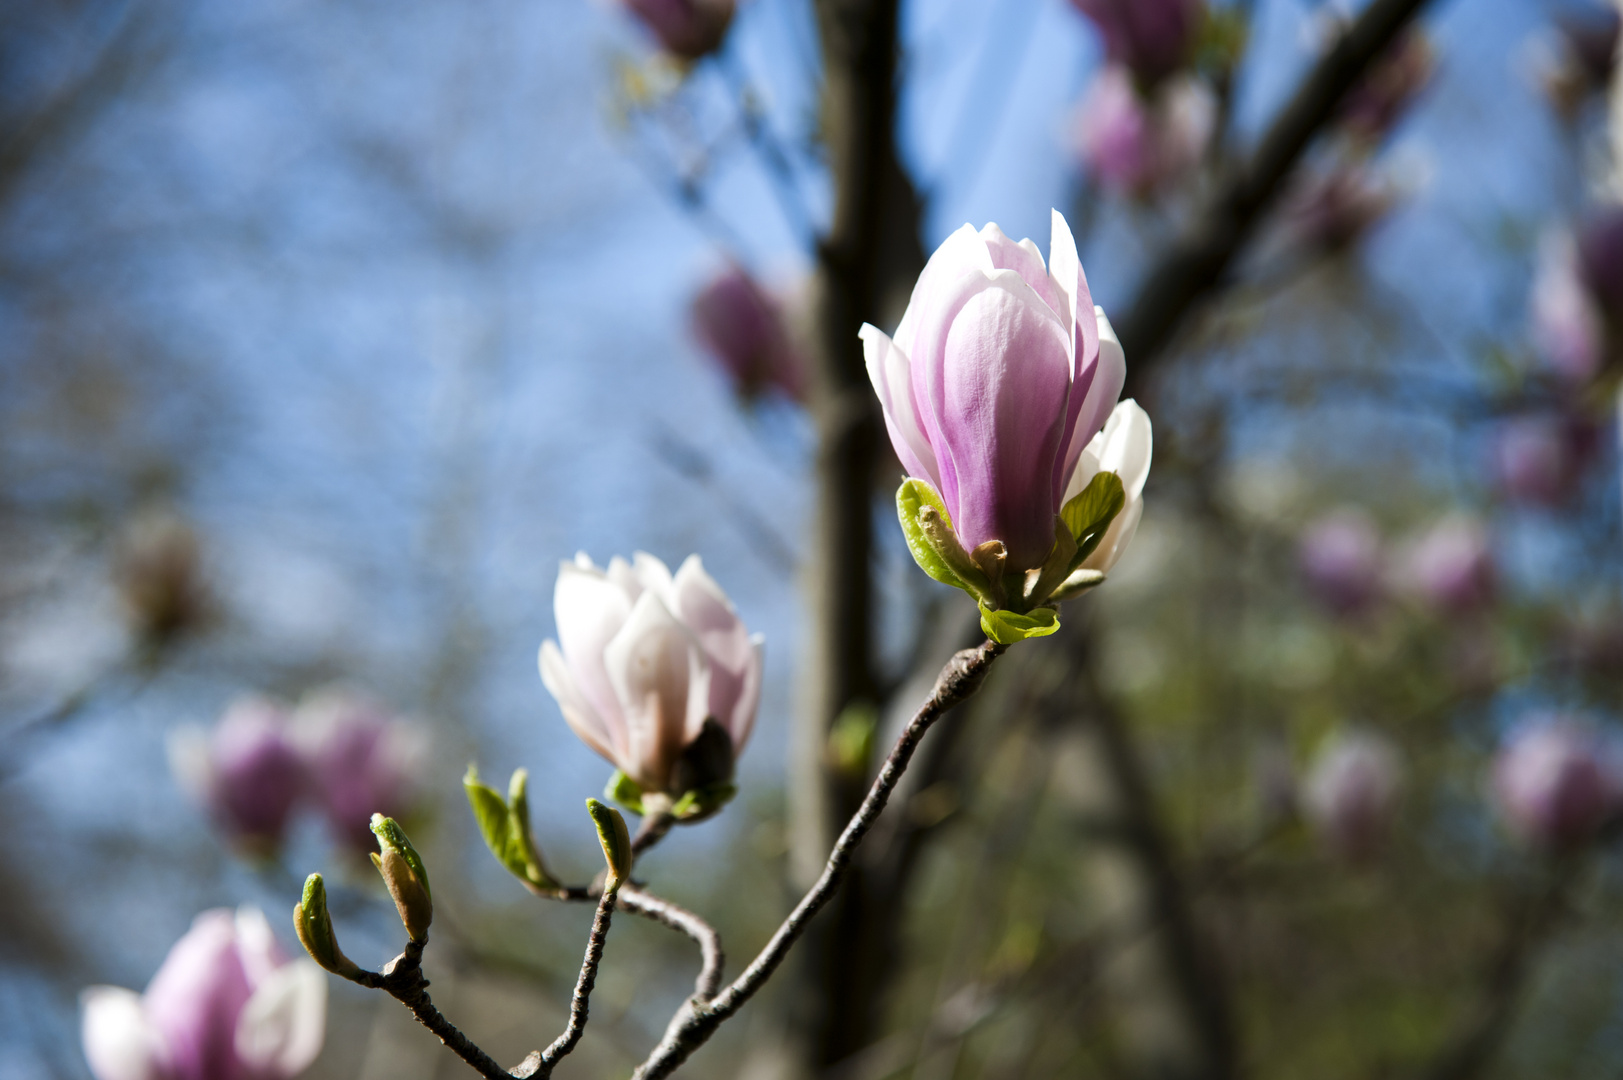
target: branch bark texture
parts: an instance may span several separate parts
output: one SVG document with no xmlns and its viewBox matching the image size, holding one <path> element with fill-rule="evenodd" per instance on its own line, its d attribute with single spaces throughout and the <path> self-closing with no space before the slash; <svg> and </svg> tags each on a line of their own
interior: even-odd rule
<svg viewBox="0 0 1623 1080">
<path fill-rule="evenodd" d="M 1189 227 L 1155 260 L 1130 307 L 1114 325 L 1129 361 L 1127 393 L 1141 393 L 1142 382 L 1188 313 L 1201 298 L 1218 285 L 1317 134 L 1328 124 L 1346 93 L 1424 7 L 1429 0 L 1373 0 L 1313 68 L 1267 130 L 1253 153 L 1224 179 L 1208 204 L 1195 214 Z"/>
<path fill-rule="evenodd" d="M 633 1080 L 658 1080 L 671 1074 L 769 979 L 817 914 L 835 896 L 861 842 L 879 816 L 925 734 L 934 723 L 953 706 L 975 694 L 1003 647 L 988 641 L 978 647 L 956 653 L 943 670 L 929 699 L 923 704 L 898 739 L 867 794 L 835 844 L 821 875 L 738 979 L 709 1002 L 692 999 L 676 1014 L 657 1048 L 633 1075 Z"/>
</svg>

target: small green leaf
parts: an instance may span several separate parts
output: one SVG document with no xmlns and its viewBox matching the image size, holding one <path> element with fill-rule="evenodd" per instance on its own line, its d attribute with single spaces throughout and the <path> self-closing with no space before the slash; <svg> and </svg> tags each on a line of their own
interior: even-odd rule
<svg viewBox="0 0 1623 1080">
<path fill-rule="evenodd" d="M 526 869 L 522 876 L 529 882 L 543 888 L 557 888 L 558 883 L 547 870 L 542 859 L 540 850 L 533 840 L 527 796 L 527 770 L 521 768 L 514 771 L 510 779 L 508 801 L 510 845 L 517 849 L 517 854 Z"/>
<path fill-rule="evenodd" d="M 1119 476 L 1113 472 L 1100 472 L 1093 477 L 1083 491 L 1067 502 L 1061 510 L 1061 517 L 1077 542 L 1078 551 L 1073 560 L 1073 567 L 1085 560 L 1099 544 L 1112 521 L 1125 505 L 1125 492 Z"/>
<path fill-rule="evenodd" d="M 596 828 L 606 861 L 608 872 L 604 887 L 606 892 L 614 892 L 629 877 L 633 860 L 630 835 L 624 820 L 619 812 L 606 804 L 590 797 L 585 803 Z"/>
<path fill-rule="evenodd" d="M 481 783 L 475 767 L 471 765 L 464 779 L 465 790 L 482 835 L 491 853 L 509 870 L 520 877 L 525 876 L 522 858 L 515 862 L 511 815 L 507 804 L 496 790 Z"/>
<path fill-rule="evenodd" d="M 896 498 L 898 515 L 909 550 L 916 562 L 929 576 L 945 584 L 963 589 L 967 586 L 937 551 L 936 546 L 926 534 L 919 517 L 922 508 L 933 508 L 947 527 L 951 529 L 951 519 L 939 494 L 925 481 L 909 477 L 898 489 Z"/>
<path fill-rule="evenodd" d="M 417 852 L 402 829 L 395 820 L 375 812 L 371 817 L 370 828 L 379 840 L 380 849 L 399 852 L 418 880 L 425 892 L 431 894 L 431 890 L 425 868 Z"/>
<path fill-rule="evenodd" d="M 737 794 L 738 786 L 730 781 L 721 781 L 685 792 L 672 806 L 670 812 L 672 816 L 682 823 L 689 824 L 704 820 L 719 811 Z"/>
<path fill-rule="evenodd" d="M 1049 599 L 1055 603 L 1075 597 L 1105 581 L 1106 575 L 1101 571 L 1083 568 L 1072 572 L 1051 594 Z"/>
<path fill-rule="evenodd" d="M 1030 638 L 1047 636 L 1056 632 L 1059 627 L 1058 613 L 1054 608 L 1039 607 L 1026 614 L 1019 614 L 1005 610 L 993 610 L 981 605 L 981 629 L 993 641 L 999 644 L 1008 645 Z"/>
<path fill-rule="evenodd" d="M 313 873 L 307 878 L 300 903 L 295 907 L 293 915 L 296 933 L 301 943 L 314 961 L 325 970 L 346 977 L 351 977 L 359 971 L 358 967 L 344 955 L 337 943 L 327 906 L 324 883 L 320 873 Z"/>
<path fill-rule="evenodd" d="M 605 798 L 612 800 L 628 810 L 641 816 L 646 816 L 643 804 L 643 791 L 637 783 L 621 771 L 617 769 L 610 778 L 604 790 Z"/>
</svg>

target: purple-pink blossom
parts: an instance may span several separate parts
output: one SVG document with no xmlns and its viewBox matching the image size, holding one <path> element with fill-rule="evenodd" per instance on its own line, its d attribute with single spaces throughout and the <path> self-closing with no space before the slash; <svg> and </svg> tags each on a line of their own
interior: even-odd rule
<svg viewBox="0 0 1623 1080">
<path fill-rule="evenodd" d="M 1179 179 L 1199 164 L 1215 125 L 1216 105 L 1209 90 L 1198 80 L 1187 77 L 1171 78 L 1144 95 L 1125 66 L 1107 65 L 1094 77 L 1077 109 L 1074 122 L 1076 146 L 1084 165 L 1107 189 L 1122 194 L 1145 195 Z"/>
<path fill-rule="evenodd" d="M 177 941 L 142 995 L 117 986 L 92 986 L 82 993 L 82 1041 L 87 1060 L 95 1080 L 288 1080 L 306 1069 L 321 1050 L 325 1032 L 326 978 L 309 959 L 289 960 L 277 943 L 266 918 L 256 907 L 236 910 L 216 909 L 199 914 L 189 931 Z"/>
<path fill-rule="evenodd" d="M 1102 39 L 1107 59 L 1128 69 L 1142 84 L 1152 84 L 1173 73 L 1188 62 L 1206 14 L 1205 0 L 1072 0 L 1074 6 L 1095 25 Z"/>
<path fill-rule="evenodd" d="M 1497 571 L 1487 531 L 1479 519 L 1463 514 L 1452 514 L 1441 518 L 1407 545 L 1399 560 L 1397 582 L 1401 588 L 1423 603 L 1445 614 L 1462 615 L 1478 609 L 1492 600 L 1496 591 Z"/>
<path fill-rule="evenodd" d="M 1322 515 L 1307 526 L 1299 539 L 1298 559 L 1305 582 L 1315 597 L 1331 610 L 1339 614 L 1350 614 L 1366 609 L 1381 593 L 1382 539 L 1374 521 L 1364 510 L 1354 507 L 1343 507 Z"/>
<path fill-rule="evenodd" d="M 172 768 L 181 785 L 210 812 L 232 838 L 255 852 L 268 853 L 280 845 L 291 813 L 304 792 L 306 779 L 303 762 L 292 740 L 289 714 L 275 703 L 260 697 L 243 697 L 232 703 L 211 733 L 195 728 L 180 729 L 171 738 L 169 748 Z"/>
<path fill-rule="evenodd" d="M 1554 850 L 1564 850 L 1587 841 L 1619 807 L 1620 785 L 1614 762 L 1595 730 L 1569 717 L 1546 715 L 1532 718 L 1504 744 L 1493 766 L 1493 789 L 1501 813 L 1509 829 L 1528 843 Z"/>
<path fill-rule="evenodd" d="M 427 747 L 422 731 L 367 697 L 346 689 L 334 688 L 308 695 L 295 714 L 295 730 L 309 776 L 309 789 L 337 839 L 358 851 L 369 851 L 375 843 L 368 823 L 375 812 L 395 819 L 406 816 L 415 806 Z"/>
<path fill-rule="evenodd" d="M 719 48 L 725 37 L 734 14 L 735 0 L 621 0 L 624 7 L 636 17 L 658 41 L 665 51 L 679 58 L 690 61 L 697 60 Z"/>
<path fill-rule="evenodd" d="M 1048 265 L 1032 240 L 1012 241 L 995 225 L 959 228 L 937 249 L 922 272 L 894 338 L 867 324 L 861 329 L 870 377 L 881 403 L 890 440 L 908 475 L 929 484 L 941 497 L 953 530 L 966 550 L 997 540 L 1005 547 L 1009 572 L 1040 567 L 1055 546 L 1055 519 L 1087 446 L 1111 416 L 1125 378 L 1124 356 L 1102 310 L 1094 307 L 1069 226 L 1055 210 Z M 1148 434 L 1146 418 L 1143 435 L 1146 467 Z"/>
<path fill-rule="evenodd" d="M 1583 386 L 1597 374 L 1605 358 L 1605 317 L 1587 279 L 1590 273 L 1603 278 L 1610 270 L 1609 257 L 1600 243 L 1591 242 L 1594 267 L 1587 273 L 1581 264 L 1579 249 L 1572 236 L 1564 231 L 1549 231 L 1539 244 L 1530 299 L 1532 337 L 1540 358 L 1552 373 L 1568 385 Z"/>
<path fill-rule="evenodd" d="M 806 365 L 789 332 L 783 303 L 738 265 L 731 263 L 707 282 L 694 297 L 690 310 L 694 334 L 730 379 L 740 396 L 750 400 L 769 388 L 776 389 L 795 400 L 804 400 Z"/>
<path fill-rule="evenodd" d="M 1493 449 L 1494 476 L 1498 486 L 1508 498 L 1520 502 L 1550 507 L 1559 506 L 1571 497 L 1596 449 L 1598 438 L 1593 425 L 1579 417 L 1553 413 L 1543 413 L 1522 416 L 1506 421 L 1495 434 Z"/>
<path fill-rule="evenodd" d="M 1355 729 L 1333 736 L 1319 751 L 1303 785 L 1302 804 L 1305 815 L 1332 854 L 1355 862 L 1373 857 L 1383 843 L 1396 809 L 1403 778 L 1403 763 L 1395 746 L 1385 737 L 1371 730 Z"/>
</svg>

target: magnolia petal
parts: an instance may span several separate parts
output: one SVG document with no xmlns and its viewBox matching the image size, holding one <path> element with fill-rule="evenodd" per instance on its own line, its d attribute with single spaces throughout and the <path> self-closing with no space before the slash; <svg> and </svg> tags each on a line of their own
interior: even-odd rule
<svg viewBox="0 0 1623 1080">
<path fill-rule="evenodd" d="M 916 282 L 907 307 L 892 339 L 905 355 L 912 356 L 914 351 L 914 338 L 926 301 L 950 281 L 970 272 L 989 274 L 994 270 L 986 246 L 974 228 L 966 223 L 950 235 L 931 256 Z"/>
<path fill-rule="evenodd" d="M 613 742 L 623 744 L 625 725 L 618 699 L 604 665 L 604 650 L 622 628 L 630 614 L 633 601 L 625 589 L 610 579 L 617 569 L 612 566 L 609 575 L 565 563 L 561 568 L 554 595 L 554 606 L 559 646 L 573 676 L 577 691 L 602 721 Z"/>
<path fill-rule="evenodd" d="M 221 908 L 203 912 L 195 918 L 191 928 L 173 946 L 142 996 L 147 1016 L 161 1034 L 167 1053 L 169 1069 L 176 1080 L 206 1080 L 210 1077 L 228 1075 L 233 1057 L 232 1038 L 235 1019 L 252 992 L 237 949 L 235 911 Z"/>
<path fill-rule="evenodd" d="M 645 790 L 662 791 L 668 783 L 670 770 L 684 746 L 691 726 L 694 735 L 702 725 L 707 698 L 698 698 L 698 717 L 691 725 L 689 715 L 699 690 L 708 695 L 708 675 L 697 640 L 651 591 L 642 594 L 620 632 L 606 647 L 603 658 L 615 693 L 624 705 L 629 759 L 621 765 Z"/>
<path fill-rule="evenodd" d="M 237 909 L 235 923 L 238 956 L 250 987 L 257 987 L 273 973 L 286 964 L 288 959 L 278 944 L 269 922 L 262 910 L 252 905 L 242 905 Z"/>
<path fill-rule="evenodd" d="M 1069 441 L 1059 475 L 1062 482 L 1073 473 L 1082 450 L 1102 429 L 1118 400 L 1125 381 L 1125 359 L 1120 344 L 1102 308 L 1095 307 L 1096 347 L 1097 353 L 1081 404 L 1077 410 L 1074 425 L 1068 435 Z"/>
<path fill-rule="evenodd" d="M 583 742 L 619 768 L 626 748 L 623 744 L 617 752 L 614 737 L 602 719 L 579 692 L 569 667 L 555 642 L 548 640 L 541 645 L 539 657 L 539 668 L 544 685 L 558 703 L 568 725 Z"/>
<path fill-rule="evenodd" d="M 984 227 L 978 235 L 986 246 L 992 265 L 997 269 L 1014 271 L 1029 285 L 1055 313 L 1068 333 L 1073 324 L 1071 306 L 1067 294 L 1061 290 L 1049 273 L 1040 251 L 1030 239 L 1014 242 L 994 223 Z"/>
<path fill-rule="evenodd" d="M 274 972 L 261 984 L 243 1008 L 236 1025 L 234 1045 L 237 1056 L 256 1075 L 276 1080 L 288 1080 L 305 1070 L 318 1056 L 324 1041 L 328 981 L 319 966 L 306 959 L 287 964 Z"/>
<path fill-rule="evenodd" d="M 675 597 L 673 577 L 667 565 L 655 556 L 645 552 L 639 551 L 633 554 L 632 570 L 641 589 L 653 591 L 669 609 L 675 611 Z M 638 594 L 633 594 L 633 601 Z"/>
<path fill-rule="evenodd" d="M 92 986 L 81 992 L 80 999 L 83 1014 L 81 1031 L 82 1045 L 91 1072 L 97 1080 L 163 1080 L 166 1073 L 166 1054 L 161 1034 L 148 1018 L 139 995 L 125 988 L 109 986 Z"/>
<path fill-rule="evenodd" d="M 1126 399 L 1116 406 L 1098 439 L 1102 444 L 1099 462 L 1099 469 L 1118 473 L 1129 500 L 1140 497 L 1149 472 L 1153 448 L 1151 420 L 1134 399 Z"/>
<path fill-rule="evenodd" d="M 1082 564 L 1081 568 L 1107 573 L 1112 569 L 1134 536 L 1143 513 L 1143 502 L 1139 499 L 1131 499 L 1111 523 L 1097 547 Z"/>
<path fill-rule="evenodd" d="M 881 403 L 883 416 L 892 445 L 908 475 L 939 485 L 939 469 L 935 454 L 919 423 L 914 404 L 908 357 L 893 341 L 877 328 L 865 323 L 858 333 L 863 343 L 868 374 Z"/>
<path fill-rule="evenodd" d="M 762 685 L 764 662 L 764 636 L 757 634 L 750 638 L 751 653 L 743 674 L 742 682 L 736 703 L 729 716 L 719 717 L 720 721 L 726 726 L 732 738 L 735 757 L 741 754 L 751 734 L 758 711 Z"/>
<path fill-rule="evenodd" d="M 1017 273 L 1000 270 L 967 295 L 942 344 L 939 401 L 943 441 L 957 480 L 956 499 L 946 498 L 956 532 L 967 549 L 995 539 L 1005 543 L 1011 568 L 1024 569 L 1039 565 L 1052 547 L 1054 504 L 1052 472 L 1061 444 L 1063 413 L 1054 406 L 1069 393 L 1070 343 L 1059 318 Z"/>
</svg>

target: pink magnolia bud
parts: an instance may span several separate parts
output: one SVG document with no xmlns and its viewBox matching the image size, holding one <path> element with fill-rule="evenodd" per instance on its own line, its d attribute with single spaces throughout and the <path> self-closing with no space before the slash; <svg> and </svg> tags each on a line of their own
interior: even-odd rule
<svg viewBox="0 0 1623 1080">
<path fill-rule="evenodd" d="M 621 0 L 626 9 L 633 14 L 658 41 L 664 50 L 683 60 L 695 61 L 716 50 L 724 40 L 734 14 L 735 0 Z"/>
<path fill-rule="evenodd" d="M 1397 40 L 1348 94 L 1341 104 L 1341 125 L 1351 136 L 1369 142 L 1376 142 L 1384 138 L 1396 125 L 1431 80 L 1435 66 L 1435 57 L 1428 37 L 1419 29 L 1412 29 Z"/>
<path fill-rule="evenodd" d="M 1400 560 L 1396 577 L 1399 587 L 1424 603 L 1445 613 L 1457 615 L 1469 613 L 1491 602 L 1496 590 L 1496 569 L 1486 530 L 1480 521 L 1467 515 L 1453 514 L 1440 519 L 1428 530 L 1408 544 Z"/>
<path fill-rule="evenodd" d="M 880 400 L 891 442 L 908 475 L 929 484 L 940 495 L 952 528 L 966 551 L 997 540 L 1004 546 L 1009 573 L 1039 568 L 1055 546 L 1057 514 L 1090 441 L 1103 430 L 1116 405 L 1125 376 L 1125 358 L 1102 310 L 1094 307 L 1069 227 L 1055 210 L 1048 266 L 1032 241 L 1013 242 L 993 224 L 978 232 L 966 224 L 941 244 L 921 274 L 893 339 L 869 324 L 861 328 L 870 378 Z"/>
<path fill-rule="evenodd" d="M 1305 581 L 1312 592 L 1331 611 L 1344 615 L 1364 611 L 1381 593 L 1382 539 L 1373 519 L 1357 507 L 1344 507 L 1321 516 L 1309 525 L 1300 538 L 1298 557 Z"/>
<path fill-rule="evenodd" d="M 1349 247 L 1364 236 L 1389 213 L 1399 200 L 1398 186 L 1385 177 L 1361 167 L 1343 166 L 1321 172 L 1305 174 L 1288 196 L 1283 211 L 1286 226 L 1299 244 L 1335 251 Z"/>
<path fill-rule="evenodd" d="M 207 614 L 209 596 L 203 576 L 200 546 L 196 533 L 184 519 L 170 511 L 146 511 L 133 518 L 121 537 L 115 557 L 115 574 L 120 593 L 138 633 L 149 642 L 162 642 L 199 624 Z"/>
<path fill-rule="evenodd" d="M 1578 267 L 1580 277 L 1604 314 L 1615 318 L 1623 314 L 1623 206 L 1610 206 L 1592 215 L 1580 228 L 1577 239 Z"/>
<path fill-rule="evenodd" d="M 1564 382 L 1577 387 L 1588 383 L 1598 372 L 1605 358 L 1605 317 L 1585 278 L 1578 249 L 1571 236 L 1563 231 L 1550 231 L 1540 240 L 1530 300 L 1533 343 L 1547 368 Z M 1597 264 L 1594 273 L 1604 274 L 1605 251 L 1592 252 Z"/>
<path fill-rule="evenodd" d="M 805 362 L 788 331 L 783 305 L 736 264 L 730 264 L 703 287 L 693 299 L 691 312 L 694 334 L 728 375 L 740 396 L 748 400 L 773 387 L 796 401 L 805 400 Z"/>
<path fill-rule="evenodd" d="M 300 705 L 294 720 L 298 743 L 311 779 L 311 788 L 336 838 L 356 851 L 370 851 L 374 843 L 370 823 L 373 813 L 392 818 L 407 817 L 416 804 L 428 746 L 422 731 L 366 697 L 339 687 L 310 694 Z"/>
<path fill-rule="evenodd" d="M 1329 850 L 1338 857 L 1354 861 L 1367 860 L 1380 849 L 1396 810 L 1404 770 L 1397 749 L 1383 735 L 1362 729 L 1341 733 L 1327 742 L 1319 752 L 1306 779 L 1302 792 L 1303 812 Z"/>
<path fill-rule="evenodd" d="M 1215 125 L 1216 103 L 1203 82 L 1182 76 L 1160 84 L 1147 98 L 1141 94 L 1127 68 L 1113 65 L 1102 69 L 1090 85 L 1075 115 L 1075 140 L 1084 165 L 1106 188 L 1117 193 L 1145 196 L 1182 178 L 1199 164 Z"/>
<path fill-rule="evenodd" d="M 322 1048 L 326 1015 L 326 977 L 311 960 L 289 961 L 278 946 L 266 918 L 258 909 L 245 907 L 234 913 L 225 908 L 203 912 L 170 952 L 143 994 L 112 986 L 92 986 L 82 993 L 82 1039 L 87 1061 L 96 1080 L 289 1080 L 308 1067 Z"/>
<path fill-rule="evenodd" d="M 1498 428 L 1493 446 L 1494 473 L 1498 486 L 1508 498 L 1521 502 L 1552 507 L 1561 505 L 1573 494 L 1598 447 L 1598 434 L 1593 425 L 1578 417 L 1553 414 L 1538 414 L 1511 419 Z"/>
<path fill-rule="evenodd" d="M 172 770 L 183 788 L 210 811 L 231 837 L 254 852 L 268 853 L 280 845 L 289 816 L 306 785 L 304 766 L 290 736 L 289 717 L 277 704 L 258 697 L 245 697 L 233 702 L 211 733 L 195 728 L 180 729 L 171 735 L 169 750 Z"/>
<path fill-rule="evenodd" d="M 1142 84 L 1153 84 L 1173 73 L 1189 61 L 1206 14 L 1205 0 L 1071 0 L 1079 11 L 1094 23 L 1101 36 L 1108 62 L 1126 67 Z"/>
<path fill-rule="evenodd" d="M 1493 790 L 1507 827 L 1526 842 L 1552 850 L 1566 850 L 1588 841 L 1619 806 L 1619 778 L 1596 732 L 1569 717 L 1544 715 L 1526 724 L 1508 740 L 1493 764 Z"/>
<path fill-rule="evenodd" d="M 725 593 L 705 571 L 698 555 L 690 556 L 673 576 L 661 560 L 639 551 L 630 564 L 617 556 L 601 570 L 583 553 L 562 565 L 554 597 L 558 640 L 543 643 L 539 658 L 542 678 L 574 733 L 647 792 L 675 796 L 732 778 L 734 761 L 751 735 L 761 689 L 762 639 L 749 634 Z"/>
</svg>

